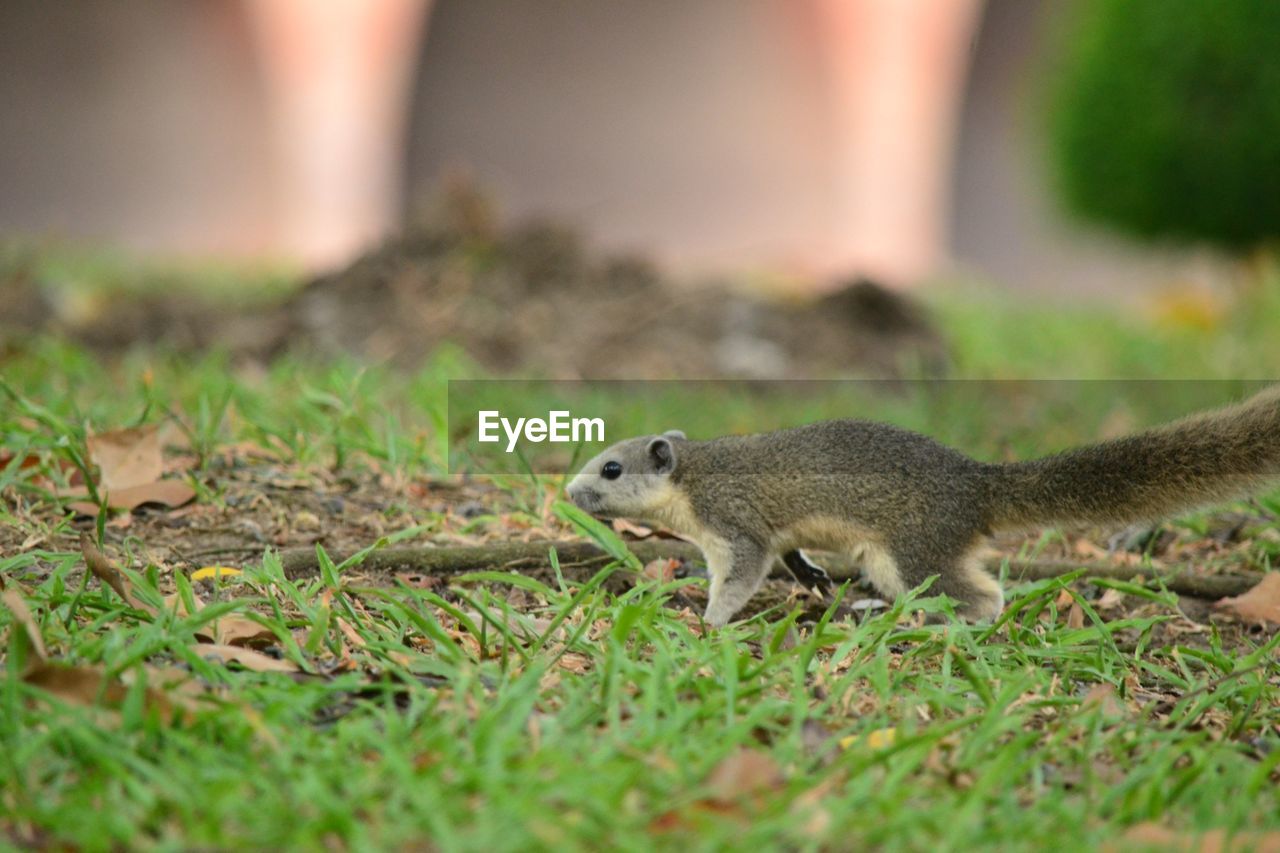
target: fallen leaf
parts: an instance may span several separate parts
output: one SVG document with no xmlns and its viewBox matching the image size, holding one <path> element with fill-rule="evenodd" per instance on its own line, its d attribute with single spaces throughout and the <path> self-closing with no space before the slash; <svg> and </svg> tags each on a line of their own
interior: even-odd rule
<svg viewBox="0 0 1280 853">
<path fill-rule="evenodd" d="M 841 774 L 832 774 L 824 781 L 800 794 L 792 803 L 789 812 L 801 834 L 812 839 L 816 839 L 826 834 L 832 823 L 832 814 L 824 801 L 832 792 L 836 790 L 846 781 Z"/>
<path fill-rule="evenodd" d="M 645 539 L 654 535 L 653 529 L 626 520 L 621 518 L 616 518 L 611 521 L 611 526 L 614 531 L 620 534 L 628 534 L 636 539 Z"/>
<path fill-rule="evenodd" d="M 708 796 L 681 807 L 661 813 L 649 823 L 649 831 L 655 834 L 696 832 L 705 816 L 712 815 L 719 819 L 730 818 L 745 823 L 764 806 L 763 798 L 782 789 L 786 781 L 782 768 L 770 755 L 758 750 L 739 748 L 724 758 L 711 771 L 707 780 Z M 806 820 L 815 813 L 807 802 L 799 808 Z M 815 828 L 819 830 L 828 822 L 818 815 L 815 820 Z"/>
<path fill-rule="evenodd" d="M 1236 851 L 1256 853 L 1280 853 L 1280 831 L 1243 831 L 1230 833 L 1223 829 L 1213 829 L 1201 832 L 1191 831 L 1180 831 L 1149 821 L 1133 825 L 1125 832 L 1120 843 L 1108 844 L 1103 849 L 1117 851 L 1134 849 L 1137 844 L 1149 849 L 1169 850 L 1178 853 L 1232 853 Z"/>
<path fill-rule="evenodd" d="M 433 589 L 444 585 L 444 579 L 438 576 L 419 573 L 396 573 L 395 578 L 408 587 L 419 589 Z"/>
<path fill-rule="evenodd" d="M 191 573 L 190 580 L 195 581 L 201 581 L 211 579 L 241 575 L 242 571 L 234 568 L 222 566 L 206 566 L 198 569 Z"/>
<path fill-rule="evenodd" d="M 37 659 L 41 664 L 47 658 L 47 654 L 39 627 L 24 598 L 16 589 L 6 589 L 0 594 L 0 598 L 11 612 L 15 622 L 23 627 L 30 641 Z"/>
<path fill-rule="evenodd" d="M 107 676 L 104 668 L 47 662 L 42 662 L 28 671 L 23 677 L 24 682 L 46 691 L 65 701 L 84 706 L 101 706 L 116 709 L 121 705 L 128 694 L 129 688 L 121 681 Z M 164 693 L 149 684 L 145 691 L 145 700 L 147 707 L 156 711 L 163 720 L 168 721 L 184 716 L 183 709 L 177 709 Z"/>
<path fill-rule="evenodd" d="M 154 615 L 156 610 L 139 599 L 133 594 L 129 580 L 113 565 L 97 547 L 87 532 L 82 532 L 80 538 L 81 550 L 87 567 L 101 581 L 109 586 L 129 605 Z"/>
<path fill-rule="evenodd" d="M 235 646 L 248 646 L 256 644 L 273 642 L 277 639 L 273 631 L 246 617 L 233 613 L 216 619 L 195 630 L 194 634 L 201 643 Z M 172 608 L 181 616 L 191 615 L 180 595 L 170 594 L 164 598 L 166 608 Z M 199 596 L 192 594 L 197 612 L 205 605 Z"/>
<path fill-rule="evenodd" d="M 182 506 L 195 498 L 196 491 L 187 483 L 176 480 L 159 480 L 154 482 L 117 490 L 108 490 L 107 495 L 107 503 L 111 508 L 130 510 L 146 504 L 156 504 L 171 508 Z"/>
<path fill-rule="evenodd" d="M 66 504 L 66 508 L 75 512 L 77 516 L 96 517 L 100 508 L 97 505 L 87 501 L 74 501 Z"/>
<path fill-rule="evenodd" d="M 1111 610 L 1116 608 L 1124 603 L 1124 593 L 1114 588 L 1107 588 L 1094 605 L 1096 610 Z"/>
<path fill-rule="evenodd" d="M 191 648 L 199 655 L 206 658 L 215 658 L 224 663 L 236 663 L 251 671 L 260 672 L 297 672 L 301 669 L 290 661 L 276 658 L 248 649 L 235 646 L 218 644 L 202 644 Z"/>
<path fill-rule="evenodd" d="M 89 436 L 86 441 L 90 459 L 99 467 L 99 483 L 110 492 L 151 483 L 158 480 L 163 472 L 163 461 L 158 425 L 152 425 L 116 430 Z"/>
<path fill-rule="evenodd" d="M 1280 625 L 1280 572 L 1270 572 L 1264 574 L 1260 582 L 1240 596 L 1223 598 L 1214 605 L 1215 609 L 1229 613 L 1246 622 L 1255 623 L 1270 623 Z"/>
<path fill-rule="evenodd" d="M 140 427 L 111 431 L 91 436 L 87 439 L 90 460 L 97 465 L 99 490 L 106 495 L 107 504 L 112 508 L 130 510 L 145 504 L 157 504 L 171 508 L 183 505 L 195 498 L 195 491 L 186 483 L 176 480 L 161 480 L 164 468 L 160 431 L 156 424 Z M 99 508 L 90 502 L 77 500 L 66 505 L 78 514 L 92 516 L 97 514 Z M 60 498 L 80 498 L 89 494 L 84 487 L 59 491 Z"/>
<path fill-rule="evenodd" d="M 163 601 L 166 609 L 173 609 L 178 615 L 183 616 L 191 615 L 191 611 L 189 611 L 182 596 L 176 593 L 165 595 Z M 196 612 L 203 608 L 204 604 L 200 596 L 193 592 L 192 597 L 196 606 Z"/>
<path fill-rule="evenodd" d="M 642 569 L 643 576 L 651 580 L 665 583 L 673 580 L 675 570 L 680 566 L 680 561 L 673 558 L 661 558 L 648 562 Z"/>
<path fill-rule="evenodd" d="M 1072 550 L 1076 556 L 1088 559 L 1101 560 L 1106 560 L 1109 555 L 1107 550 L 1086 539 L 1080 538 L 1074 542 Z"/>
<path fill-rule="evenodd" d="M 195 490 L 185 482 L 169 479 L 105 492 L 108 506 L 115 509 L 131 510 L 143 505 L 153 504 L 171 508 L 182 506 L 195 498 L 196 494 Z M 98 506 L 90 501 L 70 501 L 66 506 L 80 515 L 89 516 L 97 516 Z M 83 488 L 59 493 L 59 497 L 79 497 L 88 493 Z"/>
<path fill-rule="evenodd" d="M 359 633 L 349 622 L 341 617 L 337 617 L 335 621 L 346 639 L 354 648 L 365 648 L 367 644 L 366 640 Z"/>
<path fill-rule="evenodd" d="M 746 797 L 781 788 L 785 781 L 783 770 L 772 756 L 762 751 L 740 748 L 727 756 L 712 770 L 707 782 L 712 798 L 723 803 L 731 803 Z"/>
<path fill-rule="evenodd" d="M 272 630 L 246 617 L 235 614 L 229 614 L 213 621 L 209 627 L 213 630 L 215 644 L 234 646 L 247 646 L 274 642 L 278 639 Z"/>
<path fill-rule="evenodd" d="M 559 668 L 578 674 L 584 674 L 591 668 L 591 659 L 584 655 L 573 652 L 567 652 L 556 661 Z"/>
<path fill-rule="evenodd" d="M 1094 685 L 1087 691 L 1080 704 L 1081 709 L 1099 708 L 1104 717 L 1120 717 L 1126 715 L 1126 709 L 1123 703 L 1118 697 L 1114 686 L 1107 682 L 1101 682 Z"/>
</svg>

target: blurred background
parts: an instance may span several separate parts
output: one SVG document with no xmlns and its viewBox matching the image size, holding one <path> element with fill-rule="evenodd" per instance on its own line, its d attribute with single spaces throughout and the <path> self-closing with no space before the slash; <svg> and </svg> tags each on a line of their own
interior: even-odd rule
<svg viewBox="0 0 1280 853">
<path fill-rule="evenodd" d="M 850 309 L 872 330 L 914 319 L 887 296 L 976 283 L 1012 295 L 1132 303 L 1156 293 L 1175 322 L 1213 325 L 1227 296 L 1268 276 L 1280 205 L 1280 14 L 1269 0 L 1142 0 L 714 0 L 603 4 L 581 0 L 90 0 L 69 4 L 9 0 L 0 7 L 0 99 L 8 114 L 0 144 L 0 233 L 8 246 L 107 250 L 129 259 L 273 265 L 302 283 L 350 271 L 360 257 L 438 225 L 503 246 L 509 222 L 556 223 L 534 234 L 538 264 L 551 257 L 550 279 L 585 279 L 575 293 L 608 291 L 632 273 L 677 290 L 712 279 L 786 298 L 853 294 Z M 767 328 L 772 314 L 730 308 L 714 366 L 754 375 L 784 374 L 790 344 Z M 345 303 L 311 300 L 295 313 L 312 332 Z M 582 252 L 630 259 L 632 267 L 582 270 Z M 343 280 L 355 292 L 388 286 L 388 277 L 366 271 Z M 527 282 L 501 296 L 543 305 Z M 433 312 L 442 298 L 437 268 L 423 306 Z M 499 368 L 520 362 L 518 351 L 480 359 Z M 27 278 L 49 277 L 27 253 Z M 396 340 L 365 352 L 399 353 Z"/>
</svg>

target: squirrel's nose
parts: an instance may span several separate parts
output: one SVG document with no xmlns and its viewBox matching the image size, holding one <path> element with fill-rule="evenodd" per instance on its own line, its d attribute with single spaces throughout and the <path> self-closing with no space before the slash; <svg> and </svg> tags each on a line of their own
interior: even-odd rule
<svg viewBox="0 0 1280 853">
<path fill-rule="evenodd" d="M 586 510 L 593 510 L 599 502 L 599 495 L 595 490 L 583 485 L 576 484 L 569 487 L 567 491 L 568 496 L 573 503 L 579 507 Z"/>
</svg>

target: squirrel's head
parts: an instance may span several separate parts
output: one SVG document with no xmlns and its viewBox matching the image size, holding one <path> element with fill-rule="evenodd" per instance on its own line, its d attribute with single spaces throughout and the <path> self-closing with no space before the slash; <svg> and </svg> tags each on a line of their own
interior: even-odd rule
<svg viewBox="0 0 1280 853">
<path fill-rule="evenodd" d="M 679 446 L 686 436 L 676 429 L 657 436 L 648 436 L 626 440 L 613 445 L 586 463 L 566 489 L 569 498 L 580 508 L 594 515 L 607 518 L 626 517 L 644 518 L 661 508 L 670 495 L 671 477 L 678 465 Z"/>
</svg>

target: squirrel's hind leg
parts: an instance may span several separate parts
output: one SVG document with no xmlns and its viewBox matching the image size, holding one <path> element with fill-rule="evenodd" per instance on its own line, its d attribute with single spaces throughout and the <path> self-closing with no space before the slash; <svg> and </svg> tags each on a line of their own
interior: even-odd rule
<svg viewBox="0 0 1280 853">
<path fill-rule="evenodd" d="M 998 580 L 984 569 L 981 560 L 970 554 L 960 561 L 956 571 L 939 579 L 941 583 L 939 590 L 963 603 L 957 607 L 957 614 L 969 622 L 983 622 L 994 621 L 1004 609 L 1004 595 Z"/>
<path fill-rule="evenodd" d="M 705 621 L 714 627 L 722 627 L 747 603 L 767 575 L 773 560 L 773 555 L 766 548 L 752 541 L 737 540 L 727 547 L 706 549 L 705 554 L 711 579 L 708 604 L 705 614 Z"/>
<path fill-rule="evenodd" d="M 797 582 L 808 589 L 817 591 L 820 595 L 825 596 L 830 593 L 834 585 L 832 579 L 822 567 L 812 562 L 802 550 L 794 549 L 784 553 L 781 560 Z"/>
<path fill-rule="evenodd" d="M 905 585 L 909 588 L 917 586 L 925 581 L 930 575 L 939 574 L 929 590 L 929 594 L 945 594 L 956 601 L 956 614 L 968 622 L 981 622 L 995 620 L 1004 608 L 1004 596 L 998 581 L 982 567 L 981 561 L 974 554 L 968 553 L 951 561 L 937 562 L 927 562 L 899 559 L 899 566 Z"/>
</svg>

